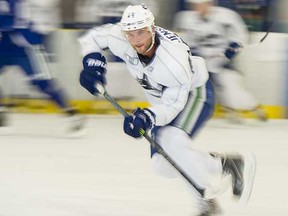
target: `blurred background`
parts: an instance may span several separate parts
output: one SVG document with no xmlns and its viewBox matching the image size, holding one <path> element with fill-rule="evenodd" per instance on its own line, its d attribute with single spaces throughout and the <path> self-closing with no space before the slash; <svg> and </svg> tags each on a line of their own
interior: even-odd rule
<svg viewBox="0 0 288 216">
<path fill-rule="evenodd" d="M 195 209 L 185 185 L 176 181 L 165 181 L 150 174 L 150 151 L 148 143 L 144 139 L 135 141 L 122 132 L 122 118 L 115 116 L 89 115 L 87 136 L 82 139 L 63 139 L 62 121 L 57 121 L 58 116 L 42 115 L 42 113 L 57 113 L 61 111 L 43 94 L 27 83 L 28 79 L 18 67 L 0 68 L 0 93 L 16 118 L 12 118 L 17 134 L 0 138 L 0 203 L 1 215 L 19 216 L 58 215 L 64 216 L 95 215 L 190 215 Z M 101 24 L 118 22 L 125 7 L 130 4 L 146 3 L 156 17 L 156 25 L 173 30 L 176 13 L 187 9 L 186 0 L 23 0 L 29 6 L 31 19 L 38 22 L 37 29 L 44 34 L 48 61 L 51 71 L 73 104 L 84 114 L 115 114 L 119 113 L 102 97 L 94 97 L 79 85 L 79 75 L 82 68 L 82 58 L 77 40 L 87 29 Z M 243 76 L 243 84 L 265 108 L 272 119 L 288 119 L 288 0 L 216 0 L 218 5 L 229 8 L 240 14 L 249 30 L 249 44 L 235 60 L 236 65 Z M 245 151 L 255 152 L 258 162 L 257 178 L 251 200 L 247 208 L 237 206 L 225 195 L 222 203 L 228 215 L 270 215 L 282 216 L 287 215 L 286 195 L 287 191 L 286 183 L 288 179 L 285 170 L 288 166 L 287 153 L 287 120 L 271 121 L 266 124 L 260 124 L 226 126 L 216 120 L 210 122 L 203 135 L 193 141 L 193 147 L 214 152 Z M 116 98 L 125 109 L 130 111 L 139 106 L 144 107 L 148 104 L 139 84 L 131 78 L 123 62 L 113 56 L 107 51 L 105 55 L 108 60 L 107 89 L 112 96 Z M 6 7 L 4 0 L 0 0 L 0 12 L 5 11 Z M 214 118 L 222 117 L 217 108 Z M 263 43 L 258 42 L 269 32 Z"/>
<path fill-rule="evenodd" d="M 102 98 L 95 98 L 80 86 L 78 79 L 81 68 L 81 58 L 77 38 L 89 28 L 106 23 L 115 23 L 119 21 L 122 13 L 128 4 L 145 3 L 156 16 L 156 25 L 172 30 L 172 26 L 175 21 L 175 14 L 180 11 L 187 10 L 187 5 L 185 0 L 98 0 L 49 0 L 45 1 L 27 0 L 30 4 L 32 17 L 39 20 L 41 16 L 44 24 L 52 25 L 56 28 L 48 33 L 46 40 L 48 55 L 53 74 L 58 80 L 60 84 L 66 91 L 72 102 L 84 113 L 115 113 L 114 109 Z M 288 118 L 288 43 L 287 38 L 288 24 L 288 0 L 217 0 L 216 4 L 229 8 L 239 13 L 244 20 L 249 30 L 249 44 L 255 44 L 269 31 L 267 38 L 261 43 L 249 47 L 243 51 L 237 60 L 237 65 L 241 70 L 244 76 L 244 84 L 264 106 L 271 118 Z M 46 97 L 27 84 L 26 79 L 18 68 L 13 67 L 5 69 L 1 74 L 0 83 L 4 96 L 15 112 L 34 112 L 41 113 L 58 112 L 56 108 L 48 101 Z M 147 106 L 145 97 L 137 83 L 130 77 L 123 63 L 108 52 L 104 54 L 108 59 L 108 81 L 107 90 L 128 110 L 132 110 L 137 106 Z"/>
</svg>

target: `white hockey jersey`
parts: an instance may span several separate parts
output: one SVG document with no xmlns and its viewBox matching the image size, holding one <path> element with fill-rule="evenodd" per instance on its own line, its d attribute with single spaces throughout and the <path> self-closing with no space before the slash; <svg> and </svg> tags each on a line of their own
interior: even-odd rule
<svg viewBox="0 0 288 216">
<path fill-rule="evenodd" d="M 40 0 L 42 1 L 36 0 L 24 0 L 27 2 L 30 12 L 30 19 L 34 24 L 33 26 L 34 30 L 40 33 L 45 34 L 51 33 L 61 26 L 61 13 L 60 6 L 61 0 Z"/>
<path fill-rule="evenodd" d="M 151 105 L 150 109 L 156 114 L 156 125 L 161 126 L 169 123 L 181 112 L 185 105 L 188 97 L 189 91 L 205 84 L 208 78 L 208 73 L 203 59 L 198 57 L 191 59 L 189 48 L 177 35 L 163 28 L 156 27 L 156 33 L 160 41 L 153 60 L 147 65 L 141 62 L 136 52 L 124 36 L 120 25 L 107 24 L 90 30 L 79 39 L 82 49 L 83 56 L 95 52 L 100 52 L 108 48 L 115 55 L 124 60 L 130 73 L 140 84 L 143 88 Z M 109 64 L 108 71 L 109 73 Z"/>
<path fill-rule="evenodd" d="M 209 72 L 219 72 L 222 66 L 229 62 L 229 61 L 224 55 L 225 50 L 227 49 L 230 42 L 234 42 L 241 43 L 244 47 L 248 39 L 248 31 L 241 17 L 235 12 L 226 8 L 215 6 L 211 6 L 208 16 L 204 18 L 194 11 L 182 11 L 177 13 L 175 17 L 174 28 L 188 45 L 188 46 L 207 61 L 207 67 Z"/>
</svg>

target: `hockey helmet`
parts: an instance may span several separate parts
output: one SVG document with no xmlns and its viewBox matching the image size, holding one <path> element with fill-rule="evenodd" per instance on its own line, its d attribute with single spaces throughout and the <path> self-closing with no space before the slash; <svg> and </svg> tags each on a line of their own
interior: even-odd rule
<svg viewBox="0 0 288 216">
<path fill-rule="evenodd" d="M 122 27 L 122 30 L 125 31 L 137 30 L 148 26 L 151 31 L 153 24 L 154 26 L 154 20 L 155 20 L 154 16 L 150 10 L 143 4 L 140 5 L 133 5 L 135 6 L 130 5 L 126 8 L 122 16 L 122 18 L 120 22 Z"/>
</svg>

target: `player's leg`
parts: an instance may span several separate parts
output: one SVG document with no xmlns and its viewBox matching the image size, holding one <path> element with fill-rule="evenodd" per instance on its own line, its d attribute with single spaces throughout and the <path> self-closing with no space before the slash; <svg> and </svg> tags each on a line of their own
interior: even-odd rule
<svg viewBox="0 0 288 216">
<path fill-rule="evenodd" d="M 37 48 L 26 50 L 27 56 L 22 57 L 17 59 L 18 64 L 23 70 L 29 78 L 30 83 L 43 93 L 49 96 L 52 101 L 65 113 L 66 113 L 71 125 L 70 126 L 70 132 L 77 131 L 83 128 L 84 120 L 82 116 L 78 113 L 77 109 L 71 106 L 68 101 L 67 97 L 62 89 L 58 85 L 55 79 L 51 75 L 50 71 L 49 66 L 46 60 L 45 54 L 39 47 Z"/>
<path fill-rule="evenodd" d="M 247 202 L 250 196 L 252 189 L 254 181 L 256 169 L 256 160 L 255 156 L 251 153 L 243 155 L 237 154 L 220 154 L 214 153 L 216 154 L 211 154 L 212 156 L 220 158 L 221 160 L 224 175 L 226 174 L 231 175 L 232 179 L 232 188 L 233 194 L 236 198 L 240 199 L 241 198 L 243 202 Z"/>
<path fill-rule="evenodd" d="M 213 74 L 213 77 L 216 83 L 218 83 L 217 88 L 217 96 L 219 104 L 224 108 L 222 109 L 230 115 L 234 114 L 238 111 L 242 111 L 251 112 L 255 114 L 258 119 L 262 121 L 266 121 L 268 117 L 267 113 L 263 107 L 259 103 L 251 93 L 244 88 L 243 83 L 243 79 L 242 74 L 234 70 L 225 68 L 221 72 L 217 74 Z"/>
<path fill-rule="evenodd" d="M 238 154 L 230 154 L 222 155 L 218 154 L 214 155 L 191 148 L 191 141 L 183 131 L 174 127 L 168 126 L 158 130 L 157 141 L 174 161 L 184 170 L 200 189 L 204 189 L 207 191 L 213 191 L 215 195 L 212 196 L 205 199 L 194 193 L 196 199 L 199 212 L 199 216 L 212 215 L 220 211 L 221 213 L 221 209 L 217 203 L 216 197 L 228 189 L 228 187 L 232 186 L 233 196 L 244 202 L 247 202 L 251 193 L 255 175 L 256 163 L 254 158 L 250 156 L 246 157 Z M 158 174 L 167 178 L 172 178 L 179 177 L 179 175 L 175 169 L 168 163 L 162 155 L 154 152 L 152 159 L 154 171 Z"/>
<path fill-rule="evenodd" d="M 254 180 L 255 173 L 256 167 L 256 160 L 253 154 L 248 154 L 244 156 L 239 154 L 233 154 L 219 155 L 218 153 L 218 157 L 221 158 L 223 171 L 224 175 L 227 174 L 231 174 L 232 178 L 233 193 L 235 197 L 240 198 L 240 196 L 242 200 L 248 200 L 251 192 Z M 236 108 L 254 110 L 251 108 L 257 106 L 257 102 L 252 95 L 241 86 L 241 75 L 235 71 L 227 70 L 223 73 L 218 74 L 214 74 L 213 78 L 216 78 L 216 83 L 218 88 L 222 94 L 224 100 L 223 104 L 229 104 L 229 107 Z M 235 95 L 237 100 L 232 100 Z M 238 90 L 240 93 L 237 98 L 237 94 Z M 244 105 L 241 108 L 241 103 L 244 103 Z"/>
<path fill-rule="evenodd" d="M 0 132 L 1 134 L 6 133 L 7 130 L 6 129 L 8 126 L 8 114 L 6 105 L 4 103 L 4 98 L 3 93 L 0 87 Z M 6 58 L 0 54 L 0 77 L 1 75 L 2 69 L 6 64 Z"/>
<path fill-rule="evenodd" d="M 214 108 L 214 99 L 213 88 L 208 81 L 206 87 L 201 87 L 192 92 L 187 102 L 186 107 L 180 115 L 168 126 L 156 128 L 153 132 L 154 137 L 167 153 L 190 177 L 195 182 L 198 187 L 207 191 L 211 191 L 218 195 L 223 192 L 233 183 L 234 191 L 236 196 L 241 196 L 241 182 L 243 174 L 237 175 L 238 174 L 233 167 L 230 163 L 231 159 L 234 163 L 234 157 L 229 155 L 227 156 L 225 162 L 222 157 L 216 157 L 208 153 L 199 151 L 190 147 L 191 141 L 191 137 L 195 136 L 199 130 L 210 117 Z M 166 177 L 176 177 L 178 174 L 172 167 L 163 157 L 152 149 L 152 157 L 154 169 L 157 173 Z M 210 215 L 216 211 L 219 211 L 215 200 L 207 199 L 197 196 L 198 200 L 198 205 L 201 216 Z M 233 177 L 232 182 L 227 180 L 227 171 L 231 171 L 230 173 Z M 241 163 L 239 163 L 239 172 L 244 171 L 240 169 Z M 203 208 L 204 205 L 208 208 Z"/>
<path fill-rule="evenodd" d="M 222 167 L 220 159 L 212 156 L 208 153 L 199 151 L 190 147 L 191 139 L 211 116 L 214 109 L 214 97 L 213 88 L 209 80 L 206 86 L 203 86 L 190 93 L 190 96 L 184 109 L 174 121 L 168 126 L 156 128 L 152 131 L 156 140 L 173 160 L 184 170 L 200 189 L 209 189 L 214 188 L 214 184 L 218 183 L 222 176 Z M 163 157 L 152 149 L 152 155 L 153 167 L 156 172 L 161 175 L 169 178 L 180 176 L 173 168 Z M 208 200 L 201 197 L 195 193 L 200 214 L 218 212 L 219 208 L 216 204 L 216 200 Z"/>
<path fill-rule="evenodd" d="M 4 104 L 3 99 L 4 99 L 2 93 L 2 92 L 0 88 L 0 127 L 6 127 L 8 124 L 7 114 L 7 110 Z"/>
</svg>

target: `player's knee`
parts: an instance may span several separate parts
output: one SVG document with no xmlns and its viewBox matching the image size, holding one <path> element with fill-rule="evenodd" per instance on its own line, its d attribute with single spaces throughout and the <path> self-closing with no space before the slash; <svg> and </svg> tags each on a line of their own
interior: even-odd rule
<svg viewBox="0 0 288 216">
<path fill-rule="evenodd" d="M 187 145 L 190 140 L 190 139 L 186 132 L 185 131 L 175 127 L 171 126 L 166 126 L 157 131 L 156 140 L 166 151 L 174 151 L 176 147 L 177 148 L 182 147 Z"/>
<path fill-rule="evenodd" d="M 156 131 L 152 131 L 154 138 L 159 145 L 164 149 L 167 154 L 175 160 L 176 159 L 180 159 L 178 158 L 182 155 L 178 153 L 186 149 L 187 139 L 189 139 L 186 133 L 183 131 L 177 128 L 170 126 L 164 126 L 166 127 L 161 127 Z M 158 151 L 154 148 L 151 148 L 152 163 L 153 171 L 157 174 L 164 177 L 169 178 L 173 178 L 177 177 L 177 173 L 175 172 L 175 168 L 171 166 L 171 164 L 160 154 L 156 152 Z"/>
<path fill-rule="evenodd" d="M 176 178 L 177 176 L 177 174 L 174 168 L 170 163 L 168 163 L 166 159 L 161 155 L 157 153 L 154 153 L 152 159 L 152 168 L 154 173 L 156 173 L 156 174 L 166 178 Z"/>
</svg>

